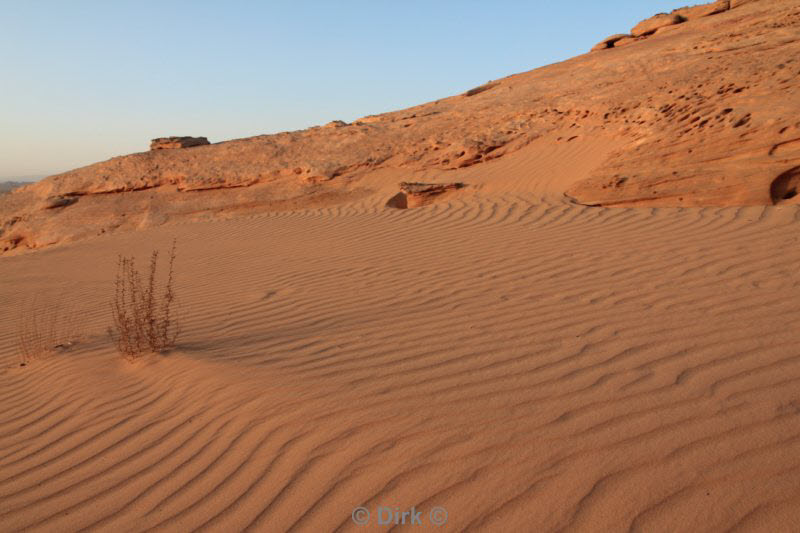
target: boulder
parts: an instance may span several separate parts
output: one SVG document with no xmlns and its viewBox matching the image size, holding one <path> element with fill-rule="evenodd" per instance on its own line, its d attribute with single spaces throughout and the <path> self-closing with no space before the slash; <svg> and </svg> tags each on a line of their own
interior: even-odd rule
<svg viewBox="0 0 800 533">
<path fill-rule="evenodd" d="M 591 51 L 597 51 L 605 49 L 614 48 L 617 42 L 625 38 L 631 37 L 627 34 L 615 34 L 605 39 L 592 47 Z"/>
<path fill-rule="evenodd" d="M 346 122 L 341 120 L 333 120 L 325 125 L 324 127 L 329 128 L 338 128 L 347 126 L 351 125 Z"/>
<path fill-rule="evenodd" d="M 686 21 L 686 18 L 677 14 L 658 14 L 639 23 L 629 32 L 635 37 L 650 35 L 660 28 L 677 24 L 679 24 Z"/>
<path fill-rule="evenodd" d="M 671 14 L 681 16 L 688 20 L 709 16 L 724 12 L 730 9 L 731 5 L 730 0 L 721 0 L 713 3 L 681 8 L 673 10 Z"/>
<path fill-rule="evenodd" d="M 206 137 L 174 136 L 168 137 L 152 139 L 150 146 L 150 150 L 178 149 L 211 144 Z"/>
<path fill-rule="evenodd" d="M 429 183 L 407 182 L 401 182 L 400 185 L 401 192 L 390 198 L 386 205 L 390 207 L 403 209 L 408 208 L 419 207 L 428 204 L 441 195 L 447 192 L 463 188 L 465 184 L 459 182 L 443 183 Z"/>
</svg>

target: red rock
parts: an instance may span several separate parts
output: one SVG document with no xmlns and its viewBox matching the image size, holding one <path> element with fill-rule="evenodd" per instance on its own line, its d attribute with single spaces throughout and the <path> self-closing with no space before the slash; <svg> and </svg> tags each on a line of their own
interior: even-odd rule
<svg viewBox="0 0 800 533">
<path fill-rule="evenodd" d="M 634 26 L 630 33 L 635 37 L 650 35 L 660 28 L 682 23 L 686 21 L 686 18 L 676 14 L 664 14 L 662 13 L 647 19 Z"/>
<path fill-rule="evenodd" d="M 617 42 L 625 38 L 630 37 L 630 35 L 626 34 L 615 34 L 605 39 L 593 47 L 592 47 L 591 51 L 596 51 L 605 49 L 614 48 Z"/>
<path fill-rule="evenodd" d="M 643 38 L 637 38 L 630 36 L 628 36 L 621 39 L 614 44 L 614 48 L 621 48 L 628 45 L 632 44 L 641 40 Z"/>
<path fill-rule="evenodd" d="M 57 195 L 46 198 L 44 205 L 44 209 L 52 209 L 56 208 L 65 207 L 75 203 L 78 201 L 78 198 L 74 196 L 63 196 Z"/>
<path fill-rule="evenodd" d="M 465 92 L 464 96 L 468 97 L 476 95 L 482 93 L 491 89 L 499 85 L 499 82 L 487 82 L 486 84 L 476 87 Z"/>
<path fill-rule="evenodd" d="M 471 167 L 486 165 L 486 176 L 496 173 L 502 191 L 504 160 L 537 142 L 544 151 L 550 139 L 592 139 L 598 146 L 615 147 L 602 161 L 582 171 L 580 179 L 552 187 L 582 203 L 595 205 L 700 206 L 793 204 L 799 202 L 796 167 L 800 164 L 800 112 L 798 65 L 799 42 L 791 37 L 800 22 L 796 1 L 786 0 L 732 1 L 731 5 L 743 11 L 692 20 L 686 24 L 662 26 L 658 32 L 675 31 L 667 37 L 624 37 L 614 42 L 615 52 L 587 54 L 500 80 L 470 97 L 456 95 L 405 109 L 363 118 L 344 128 L 339 125 L 220 142 L 195 150 L 156 150 L 121 156 L 53 176 L 0 196 L 0 221 L 19 220 L 0 235 L 0 252 L 17 247 L 17 252 L 87 238 L 109 228 L 133 229 L 174 219 L 223 216 L 249 210 L 295 209 L 310 205 L 333 205 L 377 192 L 389 176 L 444 176 L 450 181 L 469 179 Z M 395 190 L 407 206 L 453 194 Z M 528 172 L 531 183 L 540 179 L 537 158 L 520 155 L 516 170 Z M 41 209 L 52 196 L 79 197 L 81 201 L 67 208 Z"/>
<path fill-rule="evenodd" d="M 714 3 L 681 8 L 673 10 L 671 14 L 682 16 L 688 20 L 714 15 L 730 10 L 731 4 L 730 0 L 721 0 Z"/>
<path fill-rule="evenodd" d="M 169 137 L 152 139 L 150 147 L 150 150 L 178 149 L 211 144 L 206 137 L 192 137 L 186 136 L 180 137 L 175 136 Z"/>
<path fill-rule="evenodd" d="M 400 185 L 401 192 L 390 198 L 386 205 L 390 207 L 403 209 L 408 208 L 419 207 L 430 203 L 445 193 L 463 188 L 465 185 L 459 182 L 445 183 L 440 184 L 435 183 L 401 182 Z"/>
</svg>

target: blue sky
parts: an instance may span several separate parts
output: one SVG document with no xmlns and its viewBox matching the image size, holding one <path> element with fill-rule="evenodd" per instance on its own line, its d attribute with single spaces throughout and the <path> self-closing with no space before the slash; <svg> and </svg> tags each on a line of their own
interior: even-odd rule
<svg viewBox="0 0 800 533">
<path fill-rule="evenodd" d="M 631 0 L 581 1 L 370 0 L 314 1 L 86 1 L 0 0 L 0 180 L 29 175 L 48 175 L 123 154 L 147 150 L 150 138 L 168 135 L 206 135 L 211 142 L 260 134 L 299 129 L 338 119 L 349 121 L 361 116 L 395 110 L 458 93 L 490 80 L 555 62 L 583 53 L 606 35 L 628 31 L 636 22 L 657 12 L 679 7 L 680 2 Z"/>
</svg>

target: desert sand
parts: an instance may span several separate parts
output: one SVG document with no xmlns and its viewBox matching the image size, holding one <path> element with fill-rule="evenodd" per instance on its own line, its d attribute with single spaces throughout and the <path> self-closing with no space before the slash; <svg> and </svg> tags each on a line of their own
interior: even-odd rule
<svg viewBox="0 0 800 533">
<path fill-rule="evenodd" d="M 800 519 L 800 204 L 791 191 L 800 175 L 799 7 L 795 1 L 725 2 L 727 8 L 638 36 L 617 36 L 591 53 L 410 110 L 299 132 L 125 156 L 52 177 L 0 197 L 6 252 L 0 260 L 0 528 L 4 531 L 282 531 L 379 530 L 376 508 L 417 509 L 428 529 L 432 509 L 445 508 L 447 531 L 798 531 Z M 153 248 L 166 248 L 177 239 L 176 284 L 183 330 L 176 349 L 127 362 L 117 354 L 106 333 L 118 253 L 145 259 Z M 69 301 L 80 317 L 81 342 L 21 365 L 15 341 L 18 311 L 31 293 Z M 402 182 L 464 184 L 433 195 L 407 193 L 407 209 L 387 207 Z M 372 512 L 368 527 L 353 522 L 356 506 Z"/>
</svg>

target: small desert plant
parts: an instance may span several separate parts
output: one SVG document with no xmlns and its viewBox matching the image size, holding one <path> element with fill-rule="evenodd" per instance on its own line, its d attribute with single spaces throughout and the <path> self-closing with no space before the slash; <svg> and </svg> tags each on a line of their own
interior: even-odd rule
<svg viewBox="0 0 800 533">
<path fill-rule="evenodd" d="M 159 253 L 156 249 L 151 254 L 149 267 L 144 280 L 136 266 L 134 257 L 119 256 L 115 281 L 115 292 L 111 307 L 113 319 L 113 327 L 108 329 L 120 353 L 127 359 L 131 360 L 146 352 L 164 352 L 174 347 L 180 332 L 175 311 L 174 277 L 173 272 L 177 244 L 174 240 L 170 252 L 167 271 L 163 280 L 159 282 L 157 278 Z"/>
<path fill-rule="evenodd" d="M 65 297 L 47 298 L 41 295 L 34 295 L 20 307 L 17 331 L 17 347 L 21 366 L 27 365 L 31 360 L 61 351 L 66 351 L 82 339 L 78 315 Z"/>
</svg>

